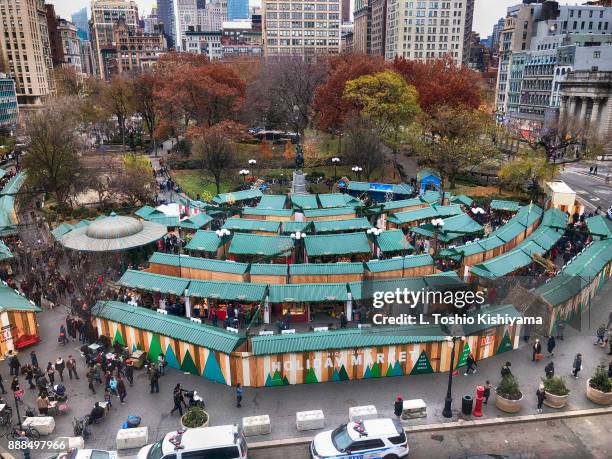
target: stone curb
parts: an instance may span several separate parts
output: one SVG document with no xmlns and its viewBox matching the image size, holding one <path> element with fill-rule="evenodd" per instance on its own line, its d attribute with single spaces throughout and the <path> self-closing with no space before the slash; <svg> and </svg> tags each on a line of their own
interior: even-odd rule
<svg viewBox="0 0 612 459">
<path fill-rule="evenodd" d="M 612 414 L 612 407 L 602 408 L 578 410 L 540 414 L 473 420 L 465 421 L 461 420 L 452 422 L 421 425 L 404 427 L 407 433 L 416 432 L 423 432 L 447 430 L 472 427 L 486 427 L 500 425 L 540 421 L 600 415 Z M 306 444 L 310 443 L 314 437 L 298 437 L 292 438 L 248 443 L 248 448 L 254 450 Z"/>
</svg>

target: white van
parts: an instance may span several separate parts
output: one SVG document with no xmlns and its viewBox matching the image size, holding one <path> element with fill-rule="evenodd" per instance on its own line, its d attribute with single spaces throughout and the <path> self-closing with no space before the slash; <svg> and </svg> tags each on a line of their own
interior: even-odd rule
<svg viewBox="0 0 612 459">
<path fill-rule="evenodd" d="M 174 431 L 166 434 L 164 438 L 156 443 L 144 447 L 137 453 L 137 459 L 247 459 L 247 445 L 241 430 L 235 425 L 219 426 L 187 429 Z"/>
<path fill-rule="evenodd" d="M 347 423 L 332 431 L 327 431 L 316 435 L 311 444 L 311 455 L 313 459 L 341 458 L 346 459 L 396 459 L 405 457 L 410 453 L 405 432 L 399 421 L 387 418 L 381 418 Z"/>
</svg>

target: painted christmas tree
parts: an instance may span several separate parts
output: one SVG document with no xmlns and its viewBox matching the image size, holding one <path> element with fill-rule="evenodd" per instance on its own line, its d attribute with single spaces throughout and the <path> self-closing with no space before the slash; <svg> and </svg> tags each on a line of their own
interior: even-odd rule
<svg viewBox="0 0 612 459">
<path fill-rule="evenodd" d="M 207 379 L 215 381 L 222 384 L 226 384 L 226 381 L 221 369 L 213 352 L 209 352 L 206 362 L 203 376 Z"/>
<path fill-rule="evenodd" d="M 172 348 L 169 344 L 166 349 L 165 357 L 169 367 L 176 369 L 180 369 L 180 365 Z"/>
<path fill-rule="evenodd" d="M 152 334 L 152 337 L 148 353 L 150 359 L 154 362 L 156 362 L 160 354 L 163 352 L 160 343 L 158 336 L 156 334 Z"/>
<path fill-rule="evenodd" d="M 185 353 L 181 367 L 182 372 L 187 372 L 198 376 L 200 375 L 188 349 L 187 349 Z"/>
<path fill-rule="evenodd" d="M 463 366 L 466 365 L 467 359 L 471 352 L 471 350 L 468 342 L 466 341 L 465 341 L 462 352 L 461 353 L 458 360 L 457 364 L 455 368 L 458 368 Z"/>
<path fill-rule="evenodd" d="M 350 379 L 344 366 L 345 365 L 342 365 L 339 372 L 339 380 L 342 381 L 348 380 Z"/>
<path fill-rule="evenodd" d="M 508 334 L 507 331 L 504 335 L 502 340 L 497 350 L 496 354 L 500 354 L 509 351 L 513 349 L 513 347 Z"/>
<path fill-rule="evenodd" d="M 424 374 L 433 373 L 433 369 L 427 356 L 426 352 L 423 350 L 421 353 L 410 374 L 412 375 L 419 374 Z"/>
<path fill-rule="evenodd" d="M 396 361 L 394 365 L 389 364 L 386 374 L 387 377 L 394 376 L 403 376 L 403 370 L 399 361 Z"/>
<path fill-rule="evenodd" d="M 304 380 L 304 383 L 307 384 L 314 383 L 318 383 L 318 380 L 313 368 L 310 368 Z"/>
<path fill-rule="evenodd" d="M 374 363 L 372 366 L 371 371 L 371 377 L 374 378 L 380 378 L 381 376 L 381 369 L 379 364 L 378 363 Z"/>
<path fill-rule="evenodd" d="M 113 342 L 113 344 L 116 343 L 118 343 L 122 345 L 122 346 L 126 346 L 126 344 L 119 330 L 119 328 L 117 328 Z"/>
<path fill-rule="evenodd" d="M 340 377 L 337 369 L 335 367 L 332 374 L 332 380 L 333 382 L 340 381 Z"/>
<path fill-rule="evenodd" d="M 286 384 L 285 382 L 277 369 L 271 378 L 268 374 L 266 381 L 266 385 L 267 387 L 276 386 L 282 386 L 288 384 L 288 380 Z"/>
</svg>

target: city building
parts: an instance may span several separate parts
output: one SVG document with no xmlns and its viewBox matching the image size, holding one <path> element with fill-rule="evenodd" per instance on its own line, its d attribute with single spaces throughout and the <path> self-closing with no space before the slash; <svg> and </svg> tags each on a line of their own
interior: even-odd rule
<svg viewBox="0 0 612 459">
<path fill-rule="evenodd" d="M 266 56 L 292 55 L 312 59 L 321 54 L 339 54 L 341 47 L 341 0 L 334 0 L 318 3 L 307 3 L 291 0 L 286 3 L 279 3 L 274 0 L 263 0 L 262 5 L 264 21 L 263 28 L 264 51 Z"/>
<path fill-rule="evenodd" d="M 18 124 L 19 110 L 17 100 L 16 86 L 13 78 L 6 74 L 0 73 L 0 129 L 12 129 Z"/>
<path fill-rule="evenodd" d="M 211 60 L 219 60 L 223 58 L 223 54 L 221 44 L 222 31 L 199 31 L 189 30 L 184 33 L 185 37 L 184 46 L 186 52 L 206 55 Z"/>
<path fill-rule="evenodd" d="M 368 0 L 356 0 L 353 18 L 353 52 L 357 53 L 370 54 L 371 52 L 371 36 L 372 14 L 372 9 Z"/>
<path fill-rule="evenodd" d="M 89 40 L 89 26 L 88 21 L 87 8 L 85 7 L 75 13 L 71 17 L 71 21 L 77 28 L 77 33 L 80 39 L 85 40 Z"/>
<path fill-rule="evenodd" d="M 490 48 L 496 49 L 499 46 L 500 36 L 505 24 L 505 18 L 501 17 L 498 21 L 494 26 L 492 31 L 491 38 Z"/>
<path fill-rule="evenodd" d="M 228 17 L 227 0 L 212 0 L 208 2 L 201 0 L 179 0 L 175 3 L 176 13 L 176 34 L 175 48 L 178 50 L 186 50 L 186 31 L 220 31 L 222 26 L 223 21 L 227 21 Z"/>
<path fill-rule="evenodd" d="M 83 73 L 81 50 L 81 41 L 78 36 L 78 28 L 72 23 L 63 19 L 59 19 L 58 24 L 58 32 L 59 34 L 63 58 L 60 64 L 63 67 L 68 67 L 73 69 L 78 74 Z"/>
<path fill-rule="evenodd" d="M 250 21 L 229 21 L 223 23 L 221 34 L 221 50 L 223 59 L 258 58 L 263 56 L 263 41 L 262 36 L 261 23 L 254 24 Z"/>
<path fill-rule="evenodd" d="M 99 76 L 106 79 L 117 70 L 105 68 L 105 63 L 111 62 L 116 52 L 114 41 L 114 26 L 118 21 L 123 20 L 128 28 L 136 29 L 138 26 L 138 9 L 135 1 L 121 0 L 92 0 L 91 6 L 92 14 L 90 25 L 90 31 L 93 54 L 96 61 L 96 71 Z"/>
<path fill-rule="evenodd" d="M 160 23 L 158 15 L 157 8 L 153 8 L 151 12 L 148 16 L 141 18 L 140 24 L 140 28 L 146 33 L 158 33 L 163 29 L 163 25 L 160 26 Z"/>
<path fill-rule="evenodd" d="M 166 51 L 166 44 L 164 35 L 160 33 L 145 33 L 140 29 L 134 29 L 128 26 L 125 20 L 119 20 L 116 24 L 113 31 L 116 55 L 116 68 L 118 74 L 128 73 L 135 74 L 139 74 L 151 69 Z"/>
<path fill-rule="evenodd" d="M 341 51 L 344 53 L 353 53 L 354 51 L 354 32 L 350 31 L 343 34 L 342 33 L 341 42 Z"/>
<path fill-rule="evenodd" d="M 227 16 L 229 21 L 234 21 L 242 19 L 249 19 L 249 0 L 227 0 Z"/>
<path fill-rule="evenodd" d="M 598 125 L 602 119 L 605 126 L 608 107 L 604 98 L 605 88 L 600 88 L 597 79 L 602 73 L 605 81 L 607 72 L 612 72 L 612 8 L 608 7 L 586 5 L 578 6 L 560 5 L 556 2 L 548 1 L 541 3 L 527 3 L 511 8 L 501 35 L 499 73 L 496 94 L 498 121 L 518 123 L 523 130 L 535 130 L 552 126 L 560 120 L 575 125 L 577 120 L 584 125 Z M 571 74 L 571 83 L 566 83 Z"/>
<path fill-rule="evenodd" d="M 47 22 L 46 8 L 43 0 L 28 1 L 12 0 L 3 0 L 0 4 L 0 57 L 7 72 L 14 76 L 16 87 L 16 92 L 19 104 L 40 104 L 55 91 L 52 73 L 53 67 Z"/>
<path fill-rule="evenodd" d="M 90 40 L 80 40 L 80 50 L 81 56 L 82 72 L 89 75 L 94 75 L 98 74 L 96 64 L 96 60 L 94 57 L 92 45 Z"/>
<path fill-rule="evenodd" d="M 371 0 L 371 32 L 370 47 L 372 55 L 385 56 L 386 38 L 387 12 L 387 4 L 389 0 Z"/>
<path fill-rule="evenodd" d="M 176 37 L 175 3 L 174 0 L 157 0 L 157 12 L 158 22 L 163 25 L 164 33 L 168 48 L 171 49 L 175 48 Z"/>
<path fill-rule="evenodd" d="M 53 67 L 61 66 L 64 59 L 63 52 L 63 48 L 58 25 L 59 18 L 55 12 L 54 5 L 50 4 L 45 4 L 46 11 L 47 29 L 48 31 Z"/>
<path fill-rule="evenodd" d="M 387 0 L 387 12 L 385 58 L 391 60 L 398 56 L 410 59 L 425 60 L 451 56 L 458 65 L 467 65 L 469 58 L 470 36 L 472 28 L 474 0 L 448 1 L 421 1 Z"/>
</svg>

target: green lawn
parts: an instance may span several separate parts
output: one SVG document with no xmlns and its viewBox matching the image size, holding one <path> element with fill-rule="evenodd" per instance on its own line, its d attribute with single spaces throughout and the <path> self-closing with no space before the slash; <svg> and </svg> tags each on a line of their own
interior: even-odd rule
<svg viewBox="0 0 612 459">
<path fill-rule="evenodd" d="M 202 197 L 206 192 L 213 196 L 217 194 L 214 178 L 203 175 L 200 171 L 194 170 L 177 170 L 172 172 L 172 177 L 187 195 L 194 199 L 199 193 Z M 228 192 L 235 185 L 228 181 L 222 181 L 220 193 Z"/>
</svg>

